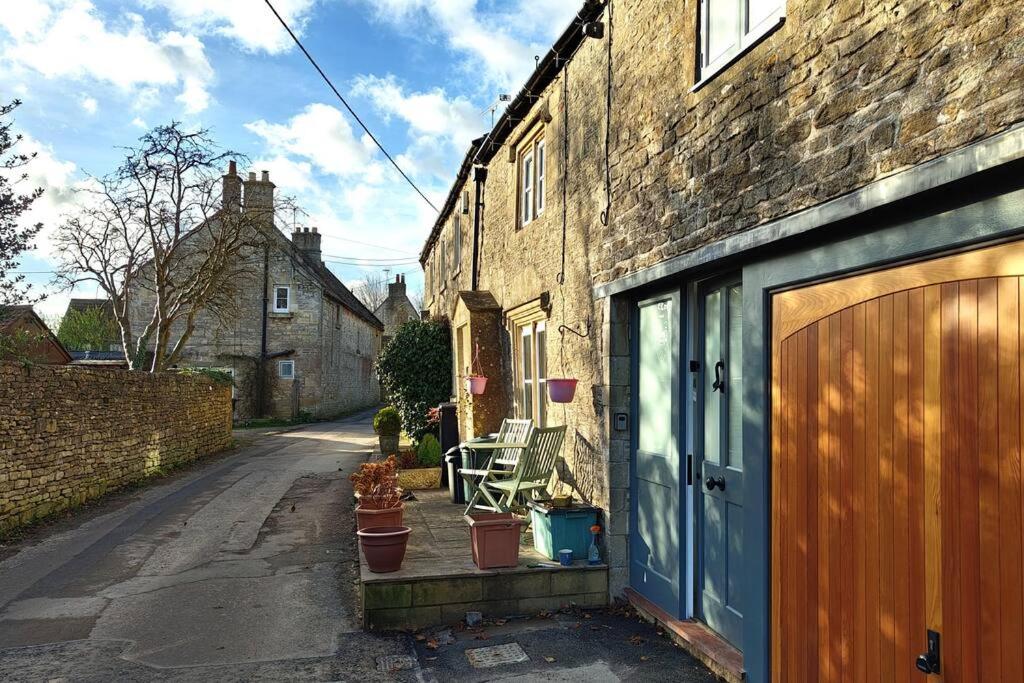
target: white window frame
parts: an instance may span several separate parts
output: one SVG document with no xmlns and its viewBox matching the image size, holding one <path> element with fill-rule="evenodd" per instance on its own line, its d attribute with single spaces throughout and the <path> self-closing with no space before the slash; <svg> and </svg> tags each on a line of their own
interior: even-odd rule
<svg viewBox="0 0 1024 683">
<path fill-rule="evenodd" d="M 521 226 L 527 226 L 534 218 L 534 176 L 536 168 L 534 164 L 535 159 L 533 150 L 532 148 L 522 156 L 520 173 L 521 177 L 521 190 L 520 194 L 521 210 Z"/>
<path fill-rule="evenodd" d="M 295 360 L 282 360 L 278 362 L 278 378 L 286 380 L 295 380 Z M 290 374 L 286 375 L 284 373 L 284 367 L 290 367 Z"/>
<path fill-rule="evenodd" d="M 534 150 L 535 154 L 536 176 L 535 191 L 536 195 L 535 200 L 535 217 L 539 216 L 543 213 L 545 206 L 546 184 L 546 150 L 543 138 L 536 140 Z"/>
<path fill-rule="evenodd" d="M 752 48 L 784 23 L 786 12 L 786 0 L 777 0 L 777 6 L 756 24 L 750 25 L 749 13 L 751 0 L 714 0 L 718 2 L 732 1 L 736 6 L 736 23 L 731 45 L 712 60 L 710 56 L 710 44 L 711 34 L 710 25 L 709 0 L 700 0 L 698 55 L 699 72 L 698 80 L 693 89 L 698 89 Z"/>
<path fill-rule="evenodd" d="M 456 214 L 453 219 L 453 278 L 461 272 L 461 250 L 462 236 L 461 217 Z"/>
<path fill-rule="evenodd" d="M 273 306 L 272 311 L 275 313 L 286 313 L 290 311 L 291 297 L 291 288 L 287 285 L 274 285 L 272 305 Z M 281 290 L 286 291 L 286 304 L 284 308 L 279 307 L 278 302 L 279 300 L 278 295 Z"/>
<path fill-rule="evenodd" d="M 522 419 L 533 419 L 537 426 L 542 427 L 546 425 L 547 399 L 546 393 L 547 389 L 546 320 L 538 320 L 514 325 L 516 347 L 514 356 L 516 383 L 516 416 Z M 524 360 L 524 350 L 529 356 L 530 377 L 526 378 L 526 364 Z M 543 349 L 539 342 L 540 334 L 544 335 Z M 527 411 L 527 394 L 529 394 L 529 411 Z"/>
<path fill-rule="evenodd" d="M 442 240 L 439 245 L 440 249 L 439 279 L 440 285 L 440 290 L 443 291 L 446 289 L 446 283 L 448 271 L 447 254 L 447 244 Z"/>
<path fill-rule="evenodd" d="M 218 371 L 229 375 L 232 379 L 231 394 L 231 398 L 233 399 L 237 398 L 237 388 L 234 382 L 235 375 L 235 371 L 233 367 L 223 367 L 214 369 Z"/>
</svg>

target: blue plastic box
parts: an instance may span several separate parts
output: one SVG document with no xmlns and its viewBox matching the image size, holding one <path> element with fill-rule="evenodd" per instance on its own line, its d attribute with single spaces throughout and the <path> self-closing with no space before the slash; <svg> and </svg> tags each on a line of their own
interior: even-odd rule
<svg viewBox="0 0 1024 683">
<path fill-rule="evenodd" d="M 598 523 L 599 508 L 579 505 L 569 508 L 549 508 L 543 505 L 530 502 L 535 549 L 551 560 L 557 560 L 559 549 L 572 549 L 575 561 L 586 560 L 592 539 L 591 526 Z"/>
</svg>

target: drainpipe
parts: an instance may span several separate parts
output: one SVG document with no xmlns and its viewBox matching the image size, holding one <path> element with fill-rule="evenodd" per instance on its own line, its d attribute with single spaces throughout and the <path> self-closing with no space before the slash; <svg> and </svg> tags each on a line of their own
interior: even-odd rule
<svg viewBox="0 0 1024 683">
<path fill-rule="evenodd" d="M 260 417 L 265 416 L 265 368 L 267 356 L 268 313 L 269 303 L 269 246 L 265 244 L 263 259 L 263 303 L 261 315 L 261 346 L 257 370 L 257 390 L 258 412 Z"/>
<path fill-rule="evenodd" d="M 477 291 L 479 284 L 479 264 L 480 236 L 482 224 L 482 215 L 484 207 L 483 196 L 484 184 L 487 177 L 487 168 L 482 166 L 474 167 L 475 201 L 473 236 L 472 270 L 471 285 L 471 291 Z"/>
</svg>

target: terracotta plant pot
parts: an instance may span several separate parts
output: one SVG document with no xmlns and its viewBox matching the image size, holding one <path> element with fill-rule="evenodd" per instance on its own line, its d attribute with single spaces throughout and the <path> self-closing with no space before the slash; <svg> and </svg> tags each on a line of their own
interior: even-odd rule
<svg viewBox="0 0 1024 683">
<path fill-rule="evenodd" d="M 470 376 L 466 378 L 467 389 L 471 395 L 481 395 L 485 392 L 488 378 L 483 376 Z"/>
<path fill-rule="evenodd" d="M 399 435 L 379 435 L 378 440 L 380 449 L 383 456 L 393 455 L 399 453 L 399 445 L 400 439 Z"/>
<path fill-rule="evenodd" d="M 403 526 L 379 526 L 358 530 L 360 545 L 370 571 L 376 573 L 385 573 L 394 572 L 401 568 L 406 550 L 408 539 L 411 529 Z"/>
<path fill-rule="evenodd" d="M 578 380 L 576 379 L 560 378 L 554 379 L 550 378 L 546 380 L 550 400 L 555 403 L 568 403 L 572 401 L 574 397 Z"/>
<path fill-rule="evenodd" d="M 405 469 L 398 471 L 398 483 L 403 490 L 426 490 L 439 488 L 441 480 L 441 467 L 427 468 Z"/>
<path fill-rule="evenodd" d="M 372 527 L 397 527 L 402 525 L 404 512 L 404 505 L 402 504 L 396 507 L 381 509 L 366 508 L 361 503 L 356 509 L 357 527 L 360 531 Z"/>
<path fill-rule="evenodd" d="M 512 512 L 505 513 L 483 513 L 466 515 L 465 519 L 470 526 L 473 560 L 480 569 L 507 567 L 514 567 L 518 565 L 520 531 L 525 522 L 515 517 Z"/>
</svg>

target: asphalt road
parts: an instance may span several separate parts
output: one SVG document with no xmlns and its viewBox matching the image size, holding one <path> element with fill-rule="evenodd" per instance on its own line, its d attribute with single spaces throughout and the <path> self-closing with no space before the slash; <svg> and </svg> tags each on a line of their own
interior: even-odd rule
<svg viewBox="0 0 1024 683">
<path fill-rule="evenodd" d="M 247 433 L 248 445 L 133 492 L 114 494 L 95 506 L 31 532 L 24 540 L 0 549 L 0 681 L 63 683 L 111 681 L 384 681 L 404 683 L 574 681 L 593 683 L 628 681 L 712 682 L 715 678 L 658 631 L 625 610 L 578 612 L 484 623 L 475 629 L 441 628 L 421 634 L 371 634 L 361 632 L 357 600 L 358 564 L 349 473 L 367 457 L 375 440 L 368 413 L 337 422 L 311 425 L 283 434 Z M 502 645 L 519 649 L 522 657 L 496 666 L 477 667 L 472 663 L 479 649 Z"/>
<path fill-rule="evenodd" d="M 414 653 L 408 636 L 379 637 L 360 633 L 355 582 L 357 578 L 349 474 L 368 455 L 375 440 L 367 413 L 342 421 L 312 425 L 288 433 L 256 436 L 249 446 L 144 489 L 101 504 L 98 509 L 31 535 L 0 563 L 0 681 L 219 680 L 396 680 L 374 672 L 378 655 Z"/>
</svg>

